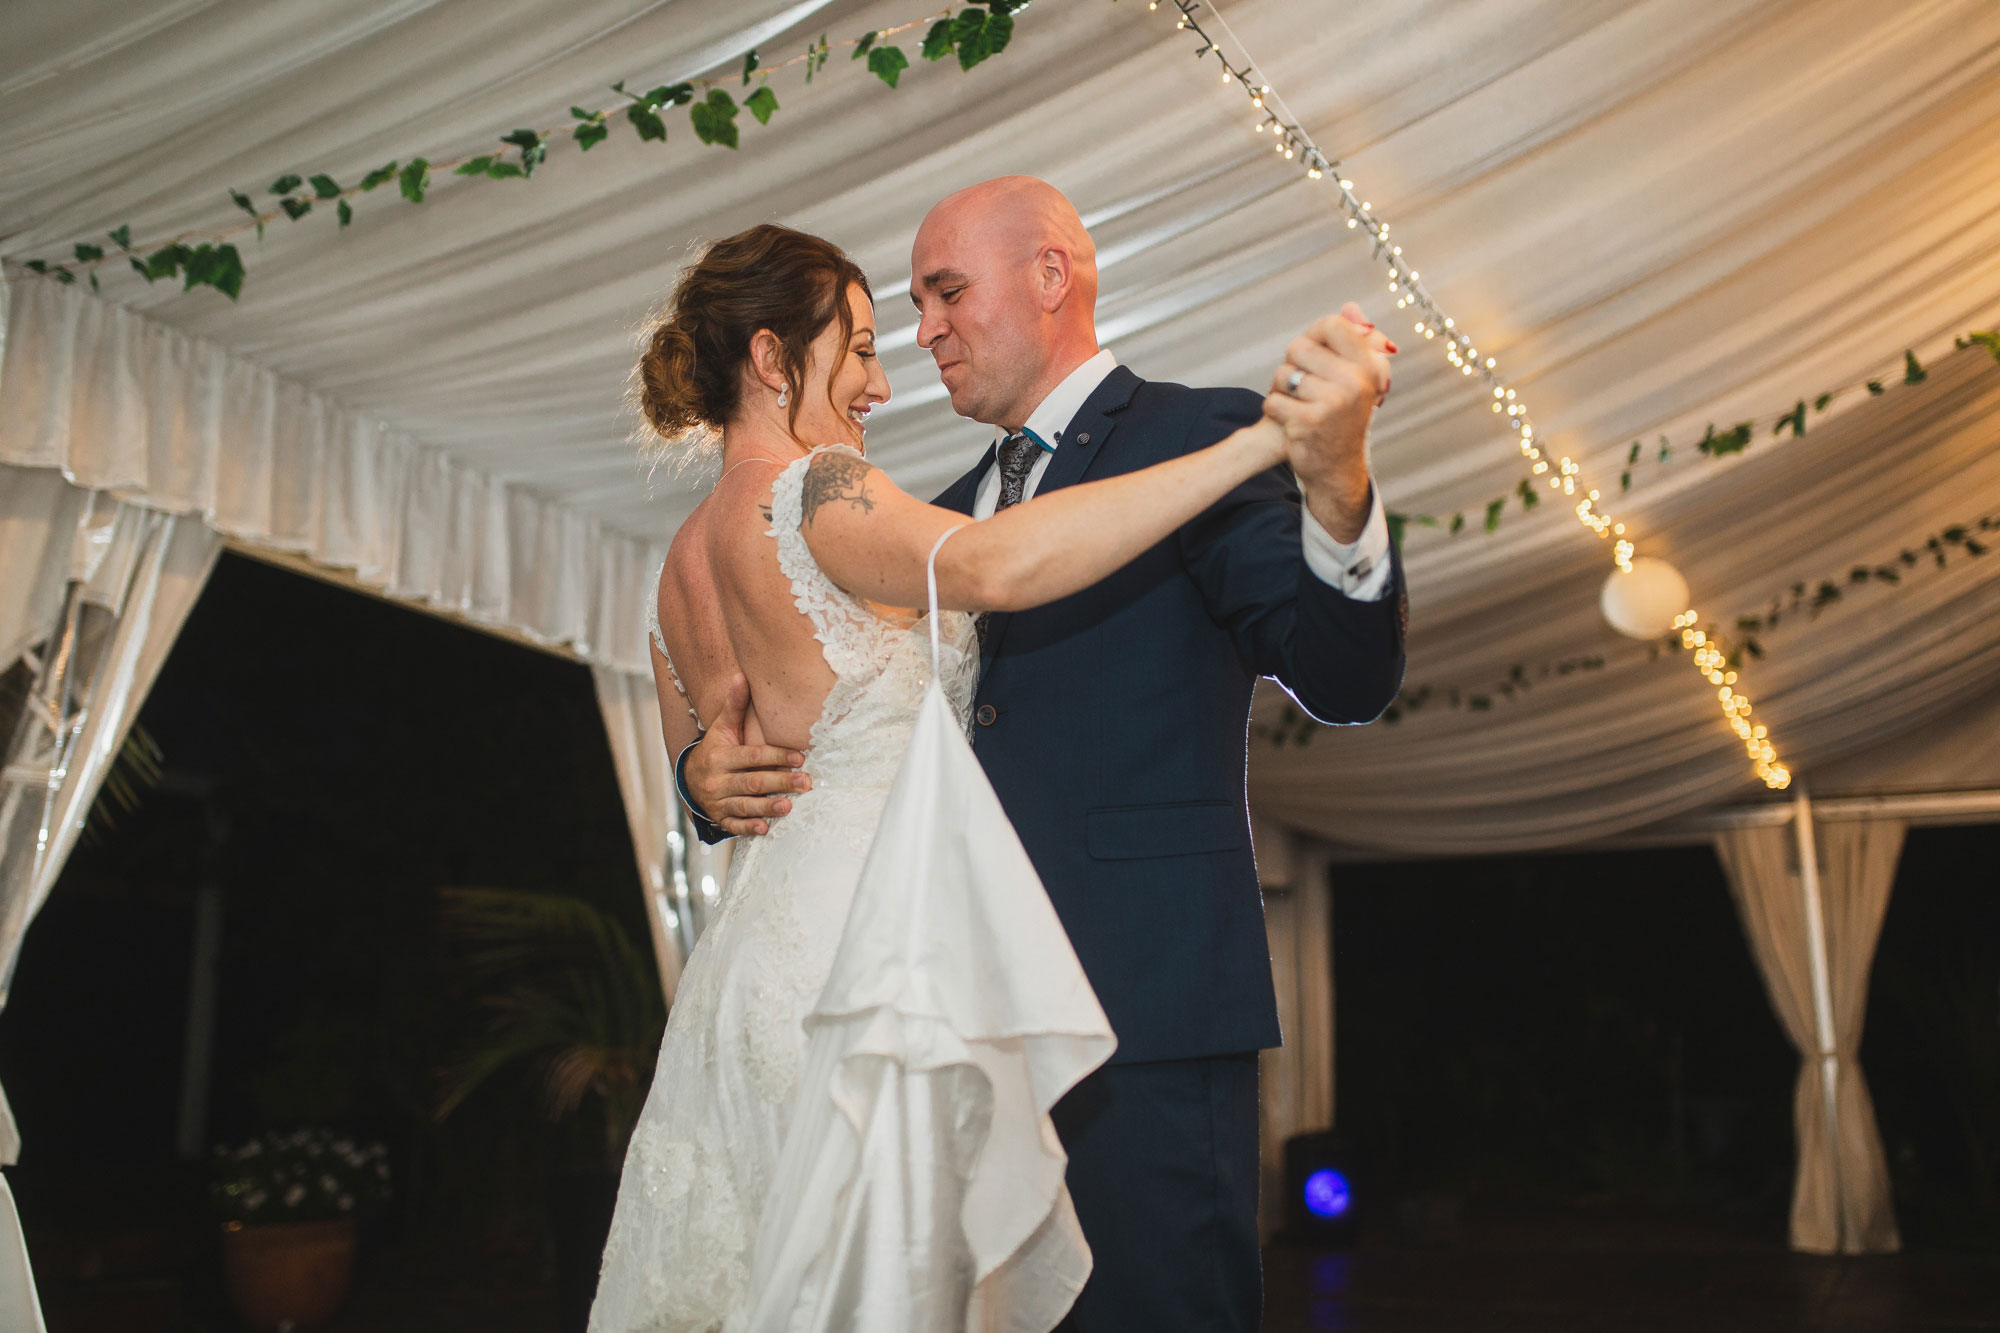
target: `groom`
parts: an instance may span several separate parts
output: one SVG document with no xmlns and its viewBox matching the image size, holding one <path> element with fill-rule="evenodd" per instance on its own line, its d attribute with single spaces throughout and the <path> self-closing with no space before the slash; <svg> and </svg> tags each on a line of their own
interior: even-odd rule
<svg viewBox="0 0 2000 1333">
<path fill-rule="evenodd" d="M 1070 1159 L 1067 1182 L 1095 1262 L 1064 1330 L 1256 1330 L 1259 1320 L 1257 1052 L 1281 1041 L 1245 798 L 1247 715 L 1257 677 L 1273 676 L 1322 721 L 1369 722 L 1391 702 L 1402 680 L 1405 598 L 1400 568 L 1366 464 L 1367 402 L 1336 414 L 1306 410 L 1347 382 L 1332 351 L 1300 338 L 1279 377 L 1295 465 L 1253 478 L 1167 541 L 1092 588 L 1035 610 L 992 614 L 984 625 L 973 746 L 1044 883 L 1120 1043 L 1113 1059 L 1074 1088 L 1052 1114 Z M 921 315 L 918 331 L 959 414 L 995 427 L 995 445 L 935 503 L 978 517 L 1045 491 L 1134 470 L 1210 444 L 1262 414 L 1259 394 L 1143 381 L 1097 345 L 1095 248 L 1068 200 L 1041 180 L 1010 176 L 955 193 L 931 210 L 914 241 L 911 293 Z M 739 725 L 724 717 L 680 759 L 681 787 L 706 841 L 765 830 L 807 783 L 782 750 L 741 746 Z M 1337 335 L 1365 360 L 1359 315 Z"/>
</svg>

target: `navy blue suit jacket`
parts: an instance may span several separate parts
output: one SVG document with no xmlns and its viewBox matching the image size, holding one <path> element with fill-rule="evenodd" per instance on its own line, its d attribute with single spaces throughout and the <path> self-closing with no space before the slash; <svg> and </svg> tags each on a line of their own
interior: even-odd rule
<svg viewBox="0 0 2000 1333">
<path fill-rule="evenodd" d="M 1034 863 L 1119 1040 L 1114 1063 L 1186 1058 L 1272 1047 L 1280 1041 L 1260 892 L 1250 842 L 1246 794 L 1248 713 L 1257 677 L 1274 676 L 1321 721 L 1351 723 L 1376 719 L 1401 688 L 1406 597 L 1399 559 L 1391 590 L 1380 602 L 1359 602 L 1322 583 L 1303 563 L 1300 496 L 1289 468 L 1259 474 L 1110 578 L 1054 604 L 990 618 L 973 728 L 974 749 Z M 1062 437 L 1036 493 L 1132 471 L 1207 446 L 1262 414 L 1255 392 L 1147 382 L 1120 366 L 1091 394 Z M 969 514 L 992 449 L 980 463 L 935 502 Z"/>
</svg>

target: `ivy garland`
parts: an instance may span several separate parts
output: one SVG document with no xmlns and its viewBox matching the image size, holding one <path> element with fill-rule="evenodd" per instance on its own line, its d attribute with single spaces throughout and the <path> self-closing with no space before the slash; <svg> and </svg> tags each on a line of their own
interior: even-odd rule
<svg viewBox="0 0 2000 1333">
<path fill-rule="evenodd" d="M 1755 423 L 1746 421 L 1721 432 L 1710 422 L 1703 437 L 1692 446 L 1703 457 L 1720 458 L 1745 452 L 1755 440 Z M 1389 513 L 1388 517 L 1392 537 L 1400 547 L 1409 527 L 1440 528 L 1453 538 L 1469 527 L 1466 513 L 1462 511 L 1444 519 L 1428 514 Z M 1496 532 L 1510 500 L 1517 499 L 1523 514 L 1540 505 L 1539 489 L 1523 476 L 1512 492 L 1493 499 L 1484 506 L 1483 532 Z M 1864 390 L 1870 398 L 1887 393 L 1888 381 L 1883 376 L 1819 394 L 1810 402 L 1813 414 L 1825 412 L 1836 400 Z M 1808 401 L 1801 399 L 1772 422 L 1771 435 L 1801 437 L 1807 432 Z M 1978 330 L 1954 338 L 1955 349 L 1983 346 L 2000 362 L 2000 331 Z M 1636 440 L 1630 447 L 1621 476 L 1621 492 L 1630 492 L 1634 475 L 1648 451 Z M 1929 373 L 1911 350 L 1904 350 L 1901 384 L 1911 386 L 1922 383 Z M 1666 436 L 1661 435 L 1652 456 L 1658 464 L 1672 463 L 1675 453 Z"/>
<path fill-rule="evenodd" d="M 1905 576 L 1928 562 L 1938 569 L 1946 568 L 1954 558 L 1981 557 L 1995 549 L 1991 543 L 2000 542 L 2000 513 L 1951 524 L 1879 563 L 1851 565 L 1843 577 L 1832 576 L 1815 581 L 1797 581 L 1770 599 L 1765 610 L 1737 615 L 1733 621 L 1740 645 L 1723 659 L 1727 669 L 1739 669 L 1743 658 L 1765 656 L 1758 634 L 1776 630 L 1786 619 L 1815 619 L 1828 607 L 1868 583 L 1901 586 Z M 1605 669 L 1608 663 L 1603 655 L 1583 655 L 1534 665 L 1514 663 L 1501 681 L 1478 687 L 1425 684 L 1405 688 L 1381 717 L 1384 723 L 1394 723 L 1434 702 L 1455 710 L 1480 712 L 1528 693 L 1537 683 Z M 1253 727 L 1253 734 L 1278 746 L 1307 745 L 1322 726 L 1288 701 L 1273 722 Z M 1647 646 L 1648 661 L 1684 649 L 1678 630 Z M 1714 623 L 1702 627 L 1712 639 L 1719 635 Z"/>
<path fill-rule="evenodd" d="M 282 174 L 268 186 L 277 206 L 263 207 L 247 193 L 231 188 L 229 197 L 250 219 L 222 232 L 186 233 L 168 240 L 135 244 L 129 223 L 105 233 L 113 246 L 76 242 L 71 260 L 28 259 L 23 267 L 64 284 L 74 284 L 82 273 L 94 291 L 101 291 L 98 269 L 121 254 L 147 283 L 179 277 L 185 291 L 204 285 L 237 300 L 246 276 L 242 254 L 228 239 L 254 227 L 260 241 L 267 225 L 281 218 L 297 223 L 323 204 L 331 204 L 343 230 L 354 220 L 353 199 L 392 182 L 408 203 L 423 204 L 436 174 L 499 180 L 531 178 L 565 128 L 583 153 L 607 139 L 619 117 L 629 123 L 641 141 L 667 141 L 666 110 L 686 106 L 693 135 L 706 145 L 739 149 L 738 114 L 746 109 L 764 126 L 781 107 L 768 79 L 777 71 L 801 65 L 808 85 L 836 47 L 851 47 L 851 60 L 865 60 L 867 70 L 893 89 L 911 62 L 902 49 L 885 40 L 928 24 L 918 54 L 932 63 L 953 55 L 964 72 L 1005 51 L 1013 35 L 1014 17 L 1030 0 L 975 0 L 959 9 L 949 7 L 920 19 L 834 43 L 824 33 L 801 54 L 765 67 L 756 48 L 744 55 L 739 86 L 758 85 L 739 103 L 726 87 L 737 75 L 718 76 L 633 91 L 621 80 L 610 88 L 624 100 L 596 111 L 572 105 L 569 124 L 546 129 L 516 129 L 499 137 L 499 151 L 435 163 L 423 157 L 387 162 L 348 186 L 327 172 Z"/>
</svg>

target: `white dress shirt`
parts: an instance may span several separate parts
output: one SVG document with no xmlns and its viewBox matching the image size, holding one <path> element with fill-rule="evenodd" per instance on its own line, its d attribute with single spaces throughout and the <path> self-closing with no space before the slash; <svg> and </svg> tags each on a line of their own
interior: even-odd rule
<svg viewBox="0 0 2000 1333">
<path fill-rule="evenodd" d="M 1351 598 L 1363 601 L 1379 601 L 1388 591 L 1390 570 L 1388 525 L 1378 490 L 1374 492 L 1362 534 L 1352 543 L 1337 543 L 1307 508 L 1301 516 L 1304 561 L 1317 578 Z M 1102 349 L 1071 372 L 1032 412 L 1024 425 L 1042 446 L 1025 484 L 1023 499 L 1032 498 L 1073 417 L 1118 363 L 1110 349 Z M 975 519 L 985 519 L 995 513 L 1001 484 L 1000 468 L 990 465 L 980 482 L 971 511 Z M 1004 429 L 996 429 L 996 443 L 1007 435 Z"/>
</svg>

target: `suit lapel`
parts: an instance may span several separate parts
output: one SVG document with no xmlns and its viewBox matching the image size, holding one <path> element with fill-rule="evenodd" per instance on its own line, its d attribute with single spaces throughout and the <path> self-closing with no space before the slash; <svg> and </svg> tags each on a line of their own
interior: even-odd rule
<svg viewBox="0 0 2000 1333">
<path fill-rule="evenodd" d="M 1123 365 L 1114 367 L 1070 421 L 1034 493 L 1038 497 L 1082 481 L 1104 449 L 1117 422 L 1117 414 L 1126 409 L 1142 380 Z M 1015 613 L 996 612 L 989 616 L 985 641 L 982 647 L 982 673 L 989 670 Z"/>
</svg>

